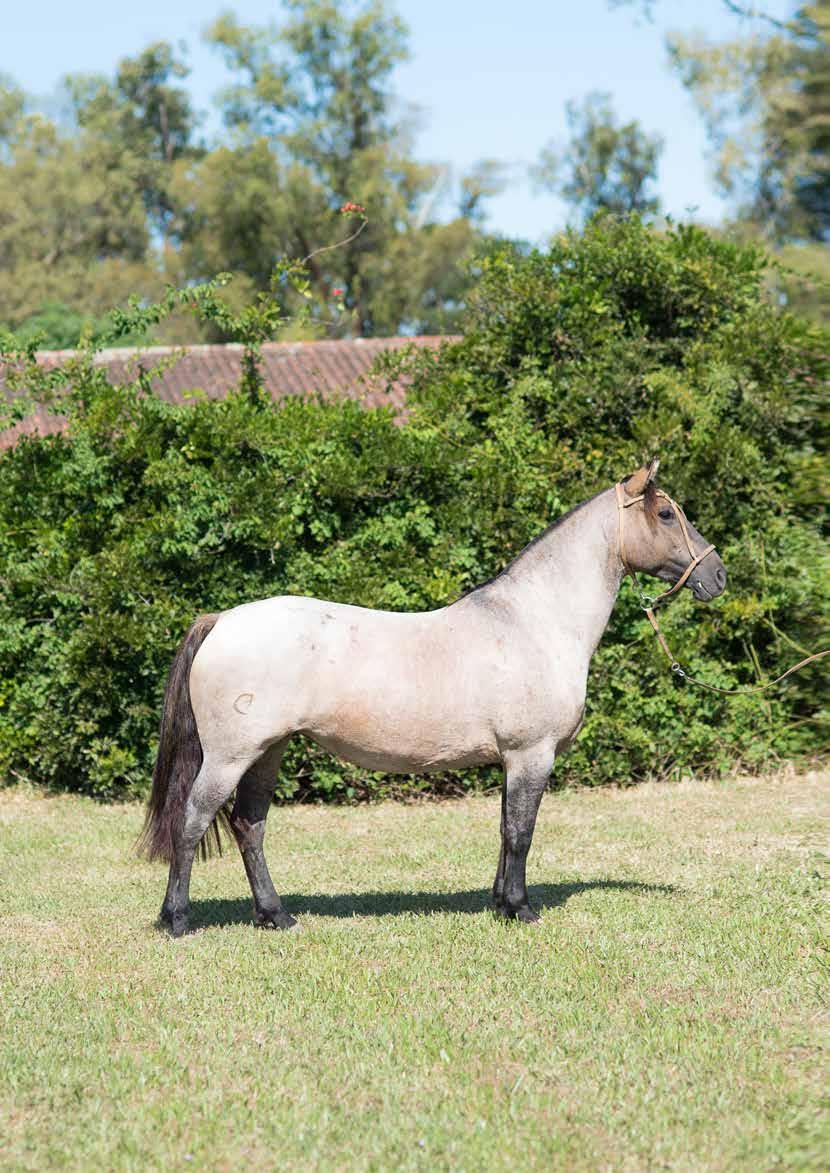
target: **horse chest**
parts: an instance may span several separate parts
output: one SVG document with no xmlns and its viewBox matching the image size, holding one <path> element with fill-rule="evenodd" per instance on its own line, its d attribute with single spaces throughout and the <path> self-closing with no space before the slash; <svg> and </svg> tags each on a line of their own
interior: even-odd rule
<svg viewBox="0 0 830 1173">
<path fill-rule="evenodd" d="M 516 746 L 548 741 L 560 748 L 567 747 L 577 735 L 583 719 L 586 693 L 584 672 L 564 671 L 561 664 L 551 663 L 547 658 L 527 661 L 505 680 L 498 713 L 499 741 Z"/>
</svg>

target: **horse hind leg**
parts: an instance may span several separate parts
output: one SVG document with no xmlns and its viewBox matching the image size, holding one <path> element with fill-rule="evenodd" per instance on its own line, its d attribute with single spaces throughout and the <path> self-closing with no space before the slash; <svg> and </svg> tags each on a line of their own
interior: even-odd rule
<svg viewBox="0 0 830 1173">
<path fill-rule="evenodd" d="M 210 757 L 205 757 L 189 794 L 181 825 L 174 831 L 172 855 L 167 890 L 160 914 L 161 923 L 168 925 L 174 938 L 182 936 L 187 930 L 189 911 L 189 892 L 191 872 L 195 853 L 214 819 L 233 793 L 239 779 L 240 768 L 238 764 L 218 762 Z"/>
<path fill-rule="evenodd" d="M 276 786 L 277 775 L 286 741 L 282 741 L 272 747 L 246 771 L 238 786 L 231 818 L 231 826 L 239 847 L 252 892 L 256 922 L 261 928 L 290 929 L 298 922 L 283 909 L 280 898 L 275 889 L 269 872 L 263 849 L 266 821 Z"/>
</svg>

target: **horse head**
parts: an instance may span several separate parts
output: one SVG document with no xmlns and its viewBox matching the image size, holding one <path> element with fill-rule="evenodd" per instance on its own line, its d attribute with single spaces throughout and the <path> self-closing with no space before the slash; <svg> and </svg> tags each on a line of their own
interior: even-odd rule
<svg viewBox="0 0 830 1173">
<path fill-rule="evenodd" d="M 726 569 L 715 549 L 688 520 L 681 506 L 655 484 L 659 461 L 655 460 L 641 468 L 616 486 L 618 508 L 620 557 L 627 572 L 641 571 L 671 584 L 670 589 L 660 597 L 664 598 L 687 585 L 696 599 L 708 602 L 722 593 L 727 581 Z"/>
</svg>

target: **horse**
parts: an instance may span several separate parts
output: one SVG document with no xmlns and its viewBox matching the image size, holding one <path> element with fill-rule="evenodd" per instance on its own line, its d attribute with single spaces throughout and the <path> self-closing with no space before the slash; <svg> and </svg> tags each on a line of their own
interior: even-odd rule
<svg viewBox="0 0 830 1173">
<path fill-rule="evenodd" d="M 624 575 L 640 571 L 691 591 L 699 601 L 709 601 L 723 592 L 727 574 L 721 559 L 686 518 L 680 506 L 655 485 L 656 461 L 572 509 L 537 537 L 495 577 L 446 606 L 428 612 L 390 612 L 296 596 L 275 596 L 195 619 L 172 662 L 163 702 L 159 745 L 144 828 L 137 846 L 149 858 L 170 861 L 169 880 L 159 920 L 175 938 L 187 931 L 190 876 L 195 853 L 209 831 L 219 844 L 218 819 L 236 793 L 228 821 L 240 851 L 252 892 L 256 924 L 286 930 L 298 922 L 282 907 L 263 853 L 264 833 L 282 756 L 291 735 L 300 734 L 342 758 L 371 770 L 408 774 L 499 764 L 503 767 L 500 852 L 493 890 L 494 911 L 501 917 L 530 924 L 540 920 L 526 893 L 526 865 L 539 805 L 557 756 L 570 746 L 582 725 L 590 661 L 607 625 Z"/>
</svg>

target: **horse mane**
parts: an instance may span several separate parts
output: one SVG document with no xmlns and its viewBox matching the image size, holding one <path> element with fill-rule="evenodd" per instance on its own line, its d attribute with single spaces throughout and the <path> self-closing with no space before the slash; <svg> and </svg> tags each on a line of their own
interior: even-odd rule
<svg viewBox="0 0 830 1173">
<path fill-rule="evenodd" d="M 459 602 L 474 593 L 480 591 L 489 586 L 507 574 L 518 561 L 531 549 L 544 540 L 554 531 L 607 490 L 603 489 L 589 498 L 577 504 L 558 518 L 544 530 L 538 534 L 513 557 L 504 567 L 485 581 L 465 590 L 454 602 Z"/>
</svg>

